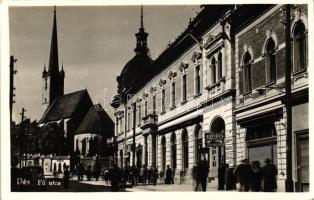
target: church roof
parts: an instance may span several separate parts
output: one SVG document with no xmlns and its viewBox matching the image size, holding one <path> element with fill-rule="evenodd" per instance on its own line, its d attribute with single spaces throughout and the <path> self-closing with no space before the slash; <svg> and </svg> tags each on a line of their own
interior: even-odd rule
<svg viewBox="0 0 314 200">
<path fill-rule="evenodd" d="M 78 128 L 75 132 L 75 134 L 89 133 L 100 134 L 105 134 L 107 138 L 108 137 L 112 137 L 114 134 L 114 123 L 112 120 L 100 104 L 97 104 L 89 109 L 83 120 Z"/>
<path fill-rule="evenodd" d="M 40 119 L 40 123 L 44 123 L 52 121 L 56 121 L 62 119 L 70 118 L 76 110 L 82 100 L 84 96 L 88 95 L 89 98 L 89 96 L 87 90 L 85 89 L 60 96 L 55 99 L 52 104 L 45 112 L 41 120 Z"/>
</svg>

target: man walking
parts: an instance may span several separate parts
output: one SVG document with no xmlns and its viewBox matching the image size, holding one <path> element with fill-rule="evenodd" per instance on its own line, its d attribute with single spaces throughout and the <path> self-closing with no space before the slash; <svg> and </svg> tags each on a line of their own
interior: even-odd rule
<svg viewBox="0 0 314 200">
<path fill-rule="evenodd" d="M 206 191 L 208 175 L 209 171 L 208 163 L 206 159 L 205 160 L 201 160 L 199 163 L 197 173 L 197 180 L 198 178 L 201 184 L 202 190 L 204 192 Z"/>
<path fill-rule="evenodd" d="M 234 175 L 237 177 L 238 177 L 240 183 L 240 187 L 239 191 L 243 191 L 248 192 L 250 188 L 250 183 L 252 175 L 252 168 L 248 161 L 248 159 L 244 159 L 240 162 L 242 163 L 236 167 L 234 171 Z"/>
<path fill-rule="evenodd" d="M 264 182 L 263 186 L 264 192 L 275 192 L 277 188 L 277 184 L 276 177 L 278 173 L 276 166 L 273 164 L 269 158 L 268 157 L 265 161 L 265 165 L 262 170 L 263 174 L 263 182 Z"/>
<path fill-rule="evenodd" d="M 165 184 L 170 184 L 173 182 L 172 178 L 173 180 L 172 174 L 172 170 L 168 164 L 167 166 L 166 173 Z"/>
</svg>

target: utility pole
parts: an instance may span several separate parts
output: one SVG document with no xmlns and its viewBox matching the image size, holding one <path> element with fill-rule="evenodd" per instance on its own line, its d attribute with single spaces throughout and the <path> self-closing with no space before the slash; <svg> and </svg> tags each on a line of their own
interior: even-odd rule
<svg viewBox="0 0 314 200">
<path fill-rule="evenodd" d="M 291 20 L 291 16 L 290 12 L 291 6 L 290 4 L 286 4 L 285 7 L 285 20 L 284 24 L 285 28 L 285 66 L 286 66 L 285 71 L 285 88 L 286 92 L 285 97 L 286 112 L 287 118 L 287 126 L 286 147 L 286 175 L 287 173 L 286 182 L 286 191 L 289 192 L 293 192 L 292 170 L 292 118 L 291 97 L 291 38 L 290 34 Z"/>
<path fill-rule="evenodd" d="M 14 93 L 15 88 L 14 85 L 14 76 L 17 72 L 14 67 L 14 63 L 17 62 L 17 58 L 16 60 L 12 54 L 10 57 L 10 67 L 9 65 L 10 69 L 10 125 L 12 125 L 12 114 L 13 104 L 15 103 L 14 98 L 15 94 Z"/>
<path fill-rule="evenodd" d="M 20 169 L 22 166 L 22 160 L 23 154 L 22 156 L 23 144 L 24 129 L 24 125 L 25 115 L 26 109 L 24 108 L 22 108 L 22 112 L 20 113 L 21 117 L 20 128 L 21 133 L 20 131 L 20 156 L 19 154 L 20 158 Z"/>
<path fill-rule="evenodd" d="M 134 101 L 133 106 L 133 128 L 132 143 L 132 166 L 135 167 L 135 145 L 136 147 L 135 140 L 136 124 L 136 104 Z"/>
</svg>

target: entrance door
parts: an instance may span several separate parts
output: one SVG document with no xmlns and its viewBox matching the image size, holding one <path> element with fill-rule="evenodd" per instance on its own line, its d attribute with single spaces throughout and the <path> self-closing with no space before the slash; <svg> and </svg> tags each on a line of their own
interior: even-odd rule
<svg viewBox="0 0 314 200">
<path fill-rule="evenodd" d="M 308 134 L 305 136 L 299 136 L 297 142 L 297 169 L 299 186 L 298 190 L 301 192 L 308 192 L 309 190 L 309 141 Z"/>
</svg>

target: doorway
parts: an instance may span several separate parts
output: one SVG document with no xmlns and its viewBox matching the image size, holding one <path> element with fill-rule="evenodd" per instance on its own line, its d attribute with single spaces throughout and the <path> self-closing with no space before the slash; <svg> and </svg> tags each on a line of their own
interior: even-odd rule
<svg viewBox="0 0 314 200">
<path fill-rule="evenodd" d="M 300 192 L 308 192 L 309 190 L 309 142 L 308 129 L 304 131 L 296 132 L 297 138 L 297 178 L 298 182 L 296 190 Z"/>
</svg>

